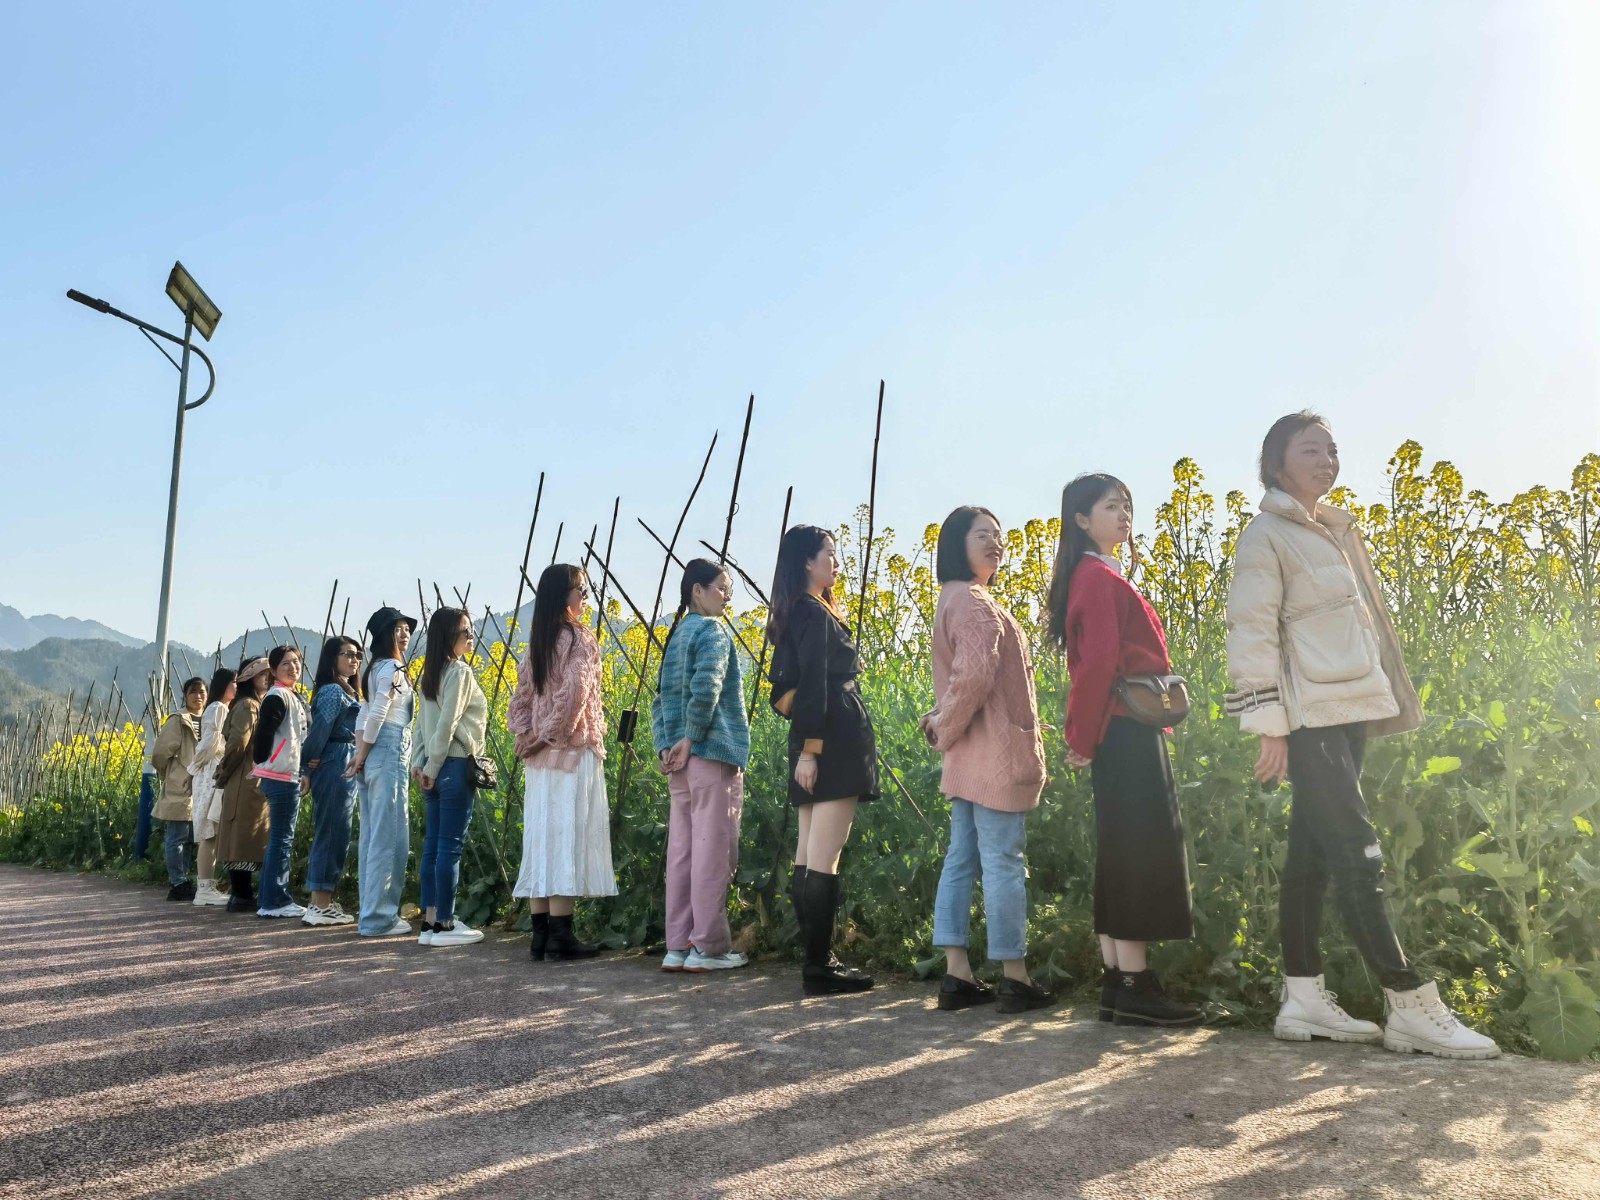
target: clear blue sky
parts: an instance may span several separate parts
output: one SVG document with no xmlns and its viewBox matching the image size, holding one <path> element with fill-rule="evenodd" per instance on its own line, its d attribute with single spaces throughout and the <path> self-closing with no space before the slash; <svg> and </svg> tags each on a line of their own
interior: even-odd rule
<svg viewBox="0 0 1600 1200">
<path fill-rule="evenodd" d="M 1270 419 L 1307 403 L 1325 410 L 1345 451 L 1346 481 L 1373 492 L 1397 443 L 1413 436 L 1499 499 L 1536 482 L 1562 483 L 1581 453 L 1600 447 L 1600 244 L 1594 216 L 1600 184 L 1600 19 L 1585 2 L 754 5 L 300 4 L 12 6 L 0 98 L 0 394 L 7 448 L 0 492 L 0 602 L 154 634 L 176 373 L 130 328 L 66 301 L 71 286 L 161 323 L 179 319 L 160 289 L 180 257 L 221 305 L 218 394 L 188 422 L 173 635 L 195 644 L 230 638 L 266 611 L 316 625 L 336 575 L 360 611 L 413 596 L 418 575 L 508 606 L 539 469 L 549 472 L 537 559 L 547 559 L 557 520 L 589 530 L 623 494 L 623 557 L 637 590 L 654 594 L 655 565 L 632 518 L 670 525 L 713 428 L 724 440 L 690 532 L 717 539 L 746 395 L 759 399 L 735 548 L 767 574 L 786 484 L 796 485 L 796 518 L 833 525 L 865 499 L 877 379 L 888 380 L 879 516 L 908 542 L 957 502 L 985 502 L 1010 522 L 1054 513 L 1064 480 L 1087 468 L 1124 474 L 1147 515 L 1180 455 L 1199 458 L 1216 490 L 1251 486 L 1253 453 Z"/>
</svg>

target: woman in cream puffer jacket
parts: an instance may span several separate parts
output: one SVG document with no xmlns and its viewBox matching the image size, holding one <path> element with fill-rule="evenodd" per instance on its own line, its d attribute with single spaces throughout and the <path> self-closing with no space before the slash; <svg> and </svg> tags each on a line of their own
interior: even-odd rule
<svg viewBox="0 0 1600 1200">
<path fill-rule="evenodd" d="M 1240 535 L 1227 607 L 1227 666 L 1236 690 L 1226 698 L 1227 711 L 1262 742 L 1255 777 L 1266 784 L 1288 777 L 1292 786 L 1288 850 L 1280 878 L 1280 919 L 1286 992 L 1274 1029 L 1281 1040 L 1381 1041 L 1388 1049 L 1471 1060 L 1497 1056 L 1494 1042 L 1462 1025 L 1406 959 L 1386 912 L 1384 855 L 1359 784 L 1367 737 L 1413 730 L 1422 724 L 1421 704 L 1409 676 L 1369 557 L 1351 514 L 1320 502 L 1338 480 L 1339 456 L 1327 424 L 1315 413 L 1301 412 L 1276 421 L 1261 447 L 1260 474 L 1266 490 L 1260 512 Z M 1386 992 L 1386 1028 L 1348 1015 L 1325 988 L 1319 943 L 1323 902 L 1330 885 L 1350 938 Z"/>
<path fill-rule="evenodd" d="M 1239 537 L 1227 609 L 1227 663 L 1236 690 L 1227 697 L 1227 711 L 1240 718 L 1243 732 L 1285 738 L 1296 728 L 1364 724 L 1369 735 L 1408 732 L 1423 723 L 1420 703 L 1405 666 L 1395 630 L 1384 603 L 1369 555 L 1350 513 L 1319 502 L 1315 521 L 1300 502 L 1275 486 L 1267 491 L 1256 516 Z"/>
</svg>

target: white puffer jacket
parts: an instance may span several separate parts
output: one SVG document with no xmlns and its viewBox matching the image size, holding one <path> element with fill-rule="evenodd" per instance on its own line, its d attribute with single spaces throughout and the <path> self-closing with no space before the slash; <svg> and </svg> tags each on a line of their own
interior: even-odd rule
<svg viewBox="0 0 1600 1200">
<path fill-rule="evenodd" d="M 1239 718 L 1245 733 L 1284 737 L 1293 729 L 1365 722 L 1370 735 L 1405 732 L 1422 724 L 1421 703 L 1408 675 L 1370 558 L 1350 513 L 1322 504 L 1314 521 L 1301 504 L 1282 490 L 1271 489 L 1239 539 L 1226 613 L 1228 671 L 1237 690 L 1226 697 L 1226 712 Z"/>
</svg>

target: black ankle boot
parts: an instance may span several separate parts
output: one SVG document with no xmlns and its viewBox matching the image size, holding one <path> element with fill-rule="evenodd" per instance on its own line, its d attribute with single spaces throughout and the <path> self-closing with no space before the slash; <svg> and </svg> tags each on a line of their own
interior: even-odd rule
<svg viewBox="0 0 1600 1200">
<path fill-rule="evenodd" d="M 531 961 L 541 961 L 545 960 L 550 931 L 550 916 L 548 912 L 532 914 L 530 953 Z"/>
<path fill-rule="evenodd" d="M 558 916 L 551 913 L 549 917 L 548 935 L 545 951 L 548 957 L 565 960 L 588 958 L 599 954 L 601 946 L 579 941 L 573 931 L 573 915 Z"/>
<path fill-rule="evenodd" d="M 1121 985 L 1122 973 L 1117 967 L 1104 967 L 1101 983 L 1099 1007 L 1099 1021 L 1111 1023 L 1115 1015 L 1116 997 Z"/>
<path fill-rule="evenodd" d="M 1166 995 L 1154 971 L 1146 970 L 1138 972 L 1124 972 L 1115 999 L 1114 1023 L 1119 1026 L 1144 1025 L 1168 1027 L 1193 1026 L 1201 1023 L 1205 1016 L 1200 1009 L 1173 1000 Z"/>
<path fill-rule="evenodd" d="M 797 926 L 798 933 L 797 940 L 803 948 L 806 943 L 806 918 L 804 905 L 802 901 L 805 881 L 808 873 L 807 867 L 803 865 L 796 865 L 792 874 L 789 895 Z"/>
<path fill-rule="evenodd" d="M 861 992 L 871 988 L 875 982 L 871 976 L 840 964 L 831 951 L 840 887 L 838 875 L 808 869 L 801 896 L 805 935 L 805 962 L 802 973 L 803 991 L 809 995 Z"/>
</svg>

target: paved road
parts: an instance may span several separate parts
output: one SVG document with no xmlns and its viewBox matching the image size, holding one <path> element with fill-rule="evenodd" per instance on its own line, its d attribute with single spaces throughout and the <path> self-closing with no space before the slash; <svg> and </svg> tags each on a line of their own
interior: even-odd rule
<svg viewBox="0 0 1600 1200">
<path fill-rule="evenodd" d="M 536 966 L 509 934 L 473 947 L 435 950 L 166 903 L 158 889 L 0 865 L 0 1099 L 0 1196 L 302 1198 L 486 1196 L 863 1197 L 1104 1197 L 1301 1196 L 1600 1197 L 1600 1071 L 1510 1058 L 1487 1064 L 1443 1063 L 1361 1047 L 1302 1047 L 1242 1032 L 1143 1033 L 1102 1026 L 1083 1010 L 1006 1020 L 991 1012 L 936 1013 L 928 987 L 896 986 L 857 997 L 802 1000 L 792 967 L 753 968 L 713 979 L 663 975 L 641 957 Z"/>
</svg>

